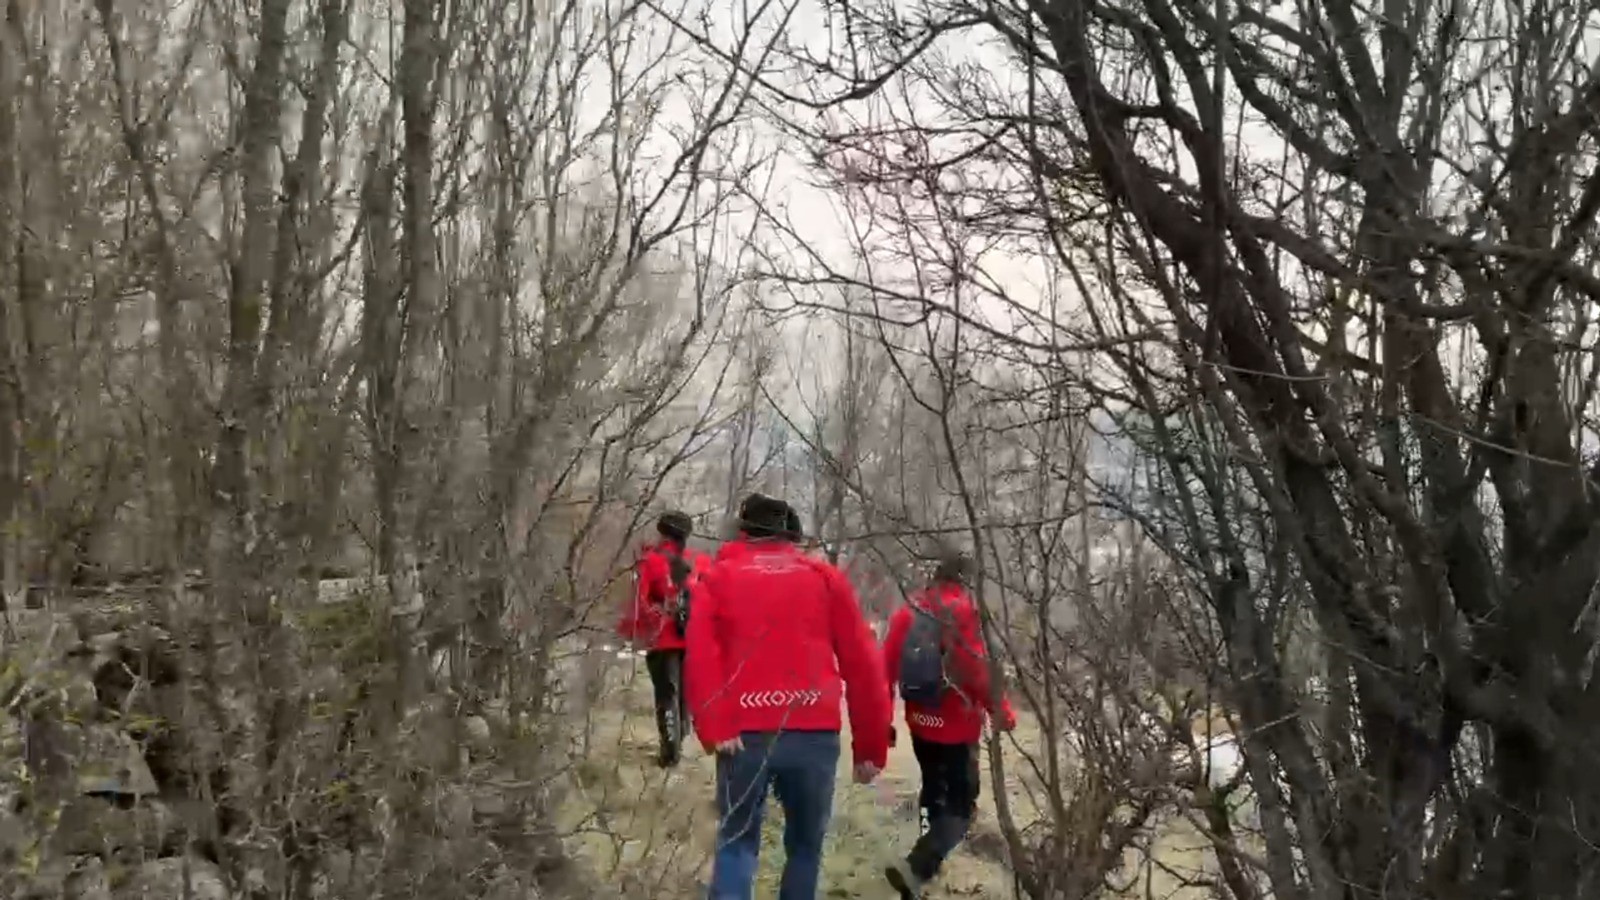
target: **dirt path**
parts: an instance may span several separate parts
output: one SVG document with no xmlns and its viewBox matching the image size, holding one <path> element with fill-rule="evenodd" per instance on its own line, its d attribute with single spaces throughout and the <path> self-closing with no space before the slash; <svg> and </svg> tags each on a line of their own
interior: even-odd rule
<svg viewBox="0 0 1600 900">
<path fill-rule="evenodd" d="M 701 896 L 693 889 L 707 878 L 715 828 L 714 795 L 715 760 L 691 740 L 683 765 L 667 774 L 652 766 L 654 727 L 642 672 L 618 693 L 618 708 L 603 710 L 593 718 L 589 750 L 577 774 L 582 790 L 569 804 L 567 825 L 580 856 L 606 880 L 622 888 L 626 897 L 690 900 Z M 824 866 L 822 897 L 848 898 L 894 897 L 882 876 L 883 865 L 915 841 L 918 769 L 907 740 L 892 750 L 889 765 L 876 784 L 862 787 L 851 782 L 848 749 L 841 759 L 834 814 Z M 941 882 L 929 897 L 1008 897 L 1010 877 L 1001 865 L 962 849 L 949 862 Z M 782 862 L 781 819 L 776 803 L 769 804 L 757 896 L 774 896 Z"/>
<path fill-rule="evenodd" d="M 653 766 L 655 739 L 647 679 L 641 665 L 630 679 L 626 670 L 613 693 L 615 704 L 596 713 L 577 773 L 581 790 L 569 799 L 565 823 L 577 854 L 607 883 L 619 886 L 622 897 L 655 900 L 700 900 L 709 870 L 715 832 L 714 759 L 690 740 L 683 765 L 667 774 Z M 902 740 L 891 752 L 888 767 L 874 786 L 852 784 L 848 749 L 841 760 L 834 815 L 824 864 L 821 897 L 893 899 L 894 894 L 881 877 L 884 863 L 908 850 L 917 833 L 918 766 L 902 727 Z M 975 826 L 976 839 L 959 849 L 928 896 L 934 898 L 980 897 L 1000 899 L 1012 897 L 1011 876 L 998 857 L 1003 851 L 995 831 L 991 790 L 985 765 L 984 796 Z M 1174 871 L 1195 869 L 1200 838 L 1181 824 L 1159 833 L 1154 843 L 1163 865 L 1139 878 L 1130 893 L 1182 900 L 1187 893 Z M 781 819 L 776 802 L 768 805 L 757 897 L 774 897 L 782 862 Z M 1007 785 L 1016 815 L 1023 816 L 1030 805 L 1020 781 Z"/>
</svg>

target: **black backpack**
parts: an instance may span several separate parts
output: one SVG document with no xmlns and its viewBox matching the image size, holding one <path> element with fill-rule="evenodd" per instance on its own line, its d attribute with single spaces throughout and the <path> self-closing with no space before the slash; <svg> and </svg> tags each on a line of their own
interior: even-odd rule
<svg viewBox="0 0 1600 900">
<path fill-rule="evenodd" d="M 945 655 L 948 648 L 945 618 L 915 603 L 911 603 L 912 621 L 902 644 L 899 676 L 900 694 L 906 702 L 929 706 L 937 706 L 950 685 L 946 675 Z"/>
<path fill-rule="evenodd" d="M 672 585 L 677 591 L 677 606 L 673 614 L 674 623 L 680 636 L 687 636 L 687 631 L 690 599 L 689 578 L 692 572 L 692 565 L 680 552 L 675 549 L 668 552 L 669 576 Z"/>
</svg>

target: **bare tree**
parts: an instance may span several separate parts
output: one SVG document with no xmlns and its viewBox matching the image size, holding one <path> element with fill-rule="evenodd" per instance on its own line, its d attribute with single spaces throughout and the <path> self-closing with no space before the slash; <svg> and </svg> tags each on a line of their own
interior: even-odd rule
<svg viewBox="0 0 1600 900">
<path fill-rule="evenodd" d="M 707 63 L 648 6 L 629 2 L 378 4 L 332 1 L 178 6 L 102 0 L 85 30 L 78 10 L 12 2 L 0 33 L 0 431 L 0 495 L 6 612 L 25 596 L 42 614 L 8 619 L 5 705 L 26 711 L 32 780 L 5 788 L 7 825 L 24 795 L 33 869 L 127 862 L 146 880 L 186 873 L 250 896 L 410 896 L 442 886 L 479 893 L 558 886 L 574 877 L 559 820 L 575 709 L 571 641 L 610 592 L 643 509 L 726 422 L 717 399 L 735 386 L 722 340 L 736 329 L 741 247 L 729 241 L 729 181 L 755 184 L 766 159 L 738 137 L 748 116 L 750 81 L 740 67 Z M 135 773 L 74 789 L 97 743 L 134 744 Z M 140 828 L 86 851 L 97 803 Z M 87 693 L 53 688 L 61 659 L 84 660 Z M 19 871 L 4 891 L 32 890 L 41 871 Z"/>
<path fill-rule="evenodd" d="M 871 192 L 872 250 L 893 239 L 901 258 L 862 276 L 812 261 L 788 281 L 870 288 L 902 323 L 925 317 L 990 334 L 1011 353 L 1043 357 L 1060 377 L 1088 383 L 1113 413 L 1135 407 L 1149 416 L 1144 442 L 1171 474 L 1172 494 L 1134 511 L 1189 569 L 1225 640 L 1228 697 L 1240 709 L 1267 841 L 1261 871 L 1275 896 L 1580 896 L 1592 881 L 1597 798 L 1582 775 L 1597 716 L 1588 674 L 1595 524 L 1583 451 L 1592 410 L 1588 256 L 1597 196 L 1590 167 L 1596 87 L 1577 5 L 1530 10 L 1424 2 L 1371 9 L 1335 1 L 1261 10 L 1245 4 L 1030 2 L 827 5 L 834 45 L 793 40 L 783 61 L 759 73 L 793 132 L 852 189 Z M 999 273 L 1007 257 L 1036 256 L 1078 296 L 1076 310 L 1023 295 Z M 1307 693 L 1322 693 L 1328 718 L 1315 727 L 1299 714 Z M 1092 368 L 1054 361 L 1083 349 L 1096 351 Z M 1181 412 L 1198 442 L 1165 425 Z"/>
</svg>

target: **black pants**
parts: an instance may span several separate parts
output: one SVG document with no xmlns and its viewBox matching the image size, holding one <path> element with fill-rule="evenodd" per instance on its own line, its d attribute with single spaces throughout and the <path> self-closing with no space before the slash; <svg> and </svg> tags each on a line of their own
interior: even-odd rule
<svg viewBox="0 0 1600 900">
<path fill-rule="evenodd" d="M 977 745 L 937 743 L 912 736 L 912 744 L 922 775 L 920 803 L 923 820 L 922 834 L 907 857 L 907 862 L 913 873 L 921 880 L 932 879 L 950 854 L 964 839 L 975 814 L 980 792 L 980 777 Z"/>
<path fill-rule="evenodd" d="M 653 687 L 655 713 L 659 737 L 659 760 L 662 765 L 674 765 L 679 759 L 687 716 L 686 701 L 683 690 L 683 669 L 684 651 L 679 649 L 649 651 L 646 655 L 646 665 Z"/>
</svg>

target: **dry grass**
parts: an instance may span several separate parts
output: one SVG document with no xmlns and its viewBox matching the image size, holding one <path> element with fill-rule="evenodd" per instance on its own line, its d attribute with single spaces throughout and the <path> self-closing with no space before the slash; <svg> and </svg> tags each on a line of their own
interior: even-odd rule
<svg viewBox="0 0 1600 900">
<path fill-rule="evenodd" d="M 683 766 L 667 774 L 653 767 L 654 733 L 647 677 L 640 662 L 635 669 L 625 660 L 607 704 L 592 715 L 587 749 L 576 770 L 578 788 L 567 802 L 564 825 L 572 833 L 571 844 L 582 862 L 625 897 L 682 900 L 699 897 L 709 873 L 715 826 L 713 803 L 714 761 L 691 740 Z M 833 898 L 890 897 L 892 893 L 881 877 L 884 863 L 909 848 L 916 835 L 917 766 L 907 740 L 891 752 L 889 767 L 876 785 L 862 787 L 850 783 L 847 758 L 842 760 L 820 896 Z M 1185 878 L 1206 870 L 1203 838 L 1185 822 L 1176 820 L 1165 825 L 1153 840 L 1154 866 L 1130 854 L 1126 896 L 1196 900 L 1204 894 L 1184 886 Z M 996 846 L 993 805 L 986 793 L 975 829 L 990 836 L 960 850 L 949 862 L 929 897 L 1011 897 L 1012 880 L 1003 862 L 988 856 Z M 773 897 L 782 863 L 781 816 L 774 802 L 767 813 L 758 897 Z M 1027 778 L 1015 763 L 1007 793 L 1020 820 L 1033 805 Z M 1037 742 L 1027 722 L 1013 735 L 1019 742 Z"/>
</svg>

